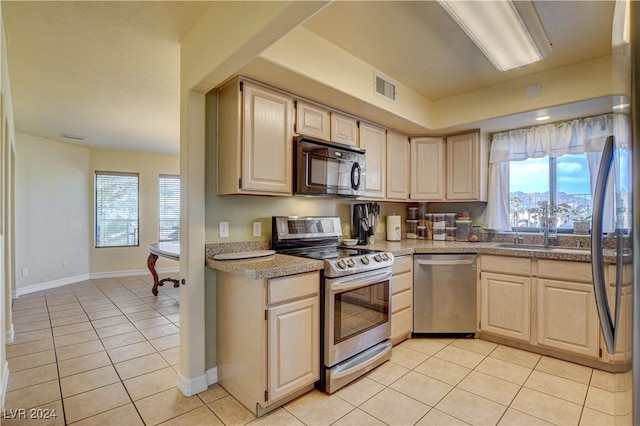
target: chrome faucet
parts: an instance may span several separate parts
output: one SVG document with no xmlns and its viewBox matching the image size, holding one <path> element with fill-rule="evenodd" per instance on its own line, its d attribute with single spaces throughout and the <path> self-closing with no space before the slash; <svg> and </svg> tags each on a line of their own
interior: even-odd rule
<svg viewBox="0 0 640 426">
<path fill-rule="evenodd" d="M 518 234 L 520 233 L 518 231 L 516 227 L 516 237 L 514 241 L 514 244 L 518 245 L 519 244 L 523 244 L 524 242 L 524 237 Z"/>
</svg>

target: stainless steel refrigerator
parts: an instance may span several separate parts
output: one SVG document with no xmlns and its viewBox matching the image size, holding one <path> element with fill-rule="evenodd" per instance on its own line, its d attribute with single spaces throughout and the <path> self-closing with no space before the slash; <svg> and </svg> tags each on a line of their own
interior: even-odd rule
<svg viewBox="0 0 640 426">
<path fill-rule="evenodd" d="M 640 4 L 634 1 L 616 0 L 612 32 L 612 69 L 614 96 L 612 96 L 612 111 L 621 118 L 605 144 L 593 198 L 592 247 L 592 268 L 596 301 L 604 340 L 608 352 L 622 361 L 621 373 L 616 375 L 613 386 L 616 424 L 640 424 L 640 251 L 633 248 L 640 247 L 640 191 L 634 191 L 640 184 L 640 148 L 638 144 L 640 132 L 640 28 Z M 606 285 L 604 256 L 612 253 L 615 257 L 616 270 L 615 287 Z M 615 247 L 607 246 L 603 250 L 603 231 L 608 236 L 615 235 Z M 606 219 L 608 209 L 613 219 Z"/>
</svg>

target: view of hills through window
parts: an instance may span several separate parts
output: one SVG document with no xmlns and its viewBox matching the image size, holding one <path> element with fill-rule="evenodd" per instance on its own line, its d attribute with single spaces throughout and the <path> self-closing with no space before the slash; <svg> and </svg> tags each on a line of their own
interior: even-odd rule
<svg viewBox="0 0 640 426">
<path fill-rule="evenodd" d="M 510 213 L 512 227 L 525 228 L 540 228 L 541 204 L 544 200 L 551 203 L 551 192 L 555 191 L 555 202 L 551 209 L 551 214 L 555 216 L 555 227 L 559 229 L 572 229 L 574 221 L 587 221 L 591 220 L 592 202 L 590 187 L 590 177 L 586 154 L 566 155 L 553 159 L 547 157 L 510 162 Z M 555 172 L 555 188 L 551 188 L 550 169 Z"/>
</svg>

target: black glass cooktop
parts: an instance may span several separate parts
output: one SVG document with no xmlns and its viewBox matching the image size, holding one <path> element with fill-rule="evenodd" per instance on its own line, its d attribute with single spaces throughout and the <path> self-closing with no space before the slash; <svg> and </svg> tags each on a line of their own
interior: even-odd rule
<svg viewBox="0 0 640 426">
<path fill-rule="evenodd" d="M 322 260 L 327 260 L 338 259 L 352 256 L 356 256 L 380 252 L 376 250 L 352 248 L 353 247 L 331 247 L 327 248 L 307 249 L 289 253 L 293 255 Z"/>
</svg>

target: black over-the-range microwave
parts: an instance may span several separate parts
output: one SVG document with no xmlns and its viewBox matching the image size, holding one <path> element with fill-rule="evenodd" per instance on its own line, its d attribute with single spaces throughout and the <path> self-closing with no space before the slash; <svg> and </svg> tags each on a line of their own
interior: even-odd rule
<svg viewBox="0 0 640 426">
<path fill-rule="evenodd" d="M 364 195 L 366 174 L 365 157 L 365 150 L 349 145 L 326 141 L 306 136 L 295 136 L 294 141 L 294 150 L 295 156 L 294 167 L 295 187 L 293 192 L 297 195 L 355 197 Z"/>
</svg>

